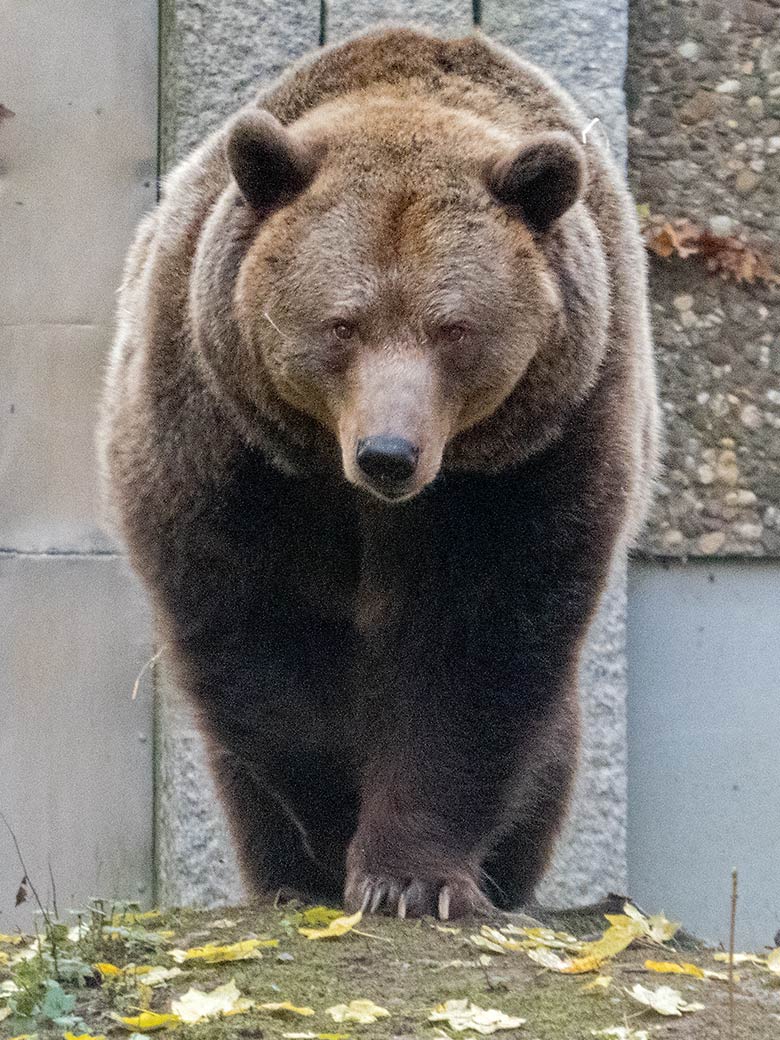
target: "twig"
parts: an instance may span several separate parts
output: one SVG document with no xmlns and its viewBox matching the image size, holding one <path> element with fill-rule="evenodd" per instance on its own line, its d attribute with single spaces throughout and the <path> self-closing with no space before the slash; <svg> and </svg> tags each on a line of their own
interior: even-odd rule
<svg viewBox="0 0 780 1040">
<path fill-rule="evenodd" d="M 351 930 L 354 934 L 373 939 L 375 939 L 393 944 L 393 940 L 391 938 L 379 935 L 372 933 L 368 933 L 354 928 Z"/>
<path fill-rule="evenodd" d="M 59 920 L 59 913 L 58 908 L 56 884 L 53 873 L 50 858 L 47 862 L 49 876 L 51 885 L 52 895 L 52 902 L 55 920 Z"/>
<path fill-rule="evenodd" d="M 32 892 L 39 909 L 46 921 L 48 916 L 33 882 L 28 871 L 16 836 L 7 819 L 4 814 L 0 810 L 0 817 L 10 836 L 15 848 L 16 854 L 28 884 Z"/>
<path fill-rule="evenodd" d="M 738 894 L 737 883 L 738 874 L 736 867 L 732 872 L 732 879 L 730 913 L 729 953 L 728 972 L 728 977 L 730 1040 L 734 1040 L 735 1030 L 734 980 L 734 964 L 735 930 L 737 899 Z"/>
</svg>

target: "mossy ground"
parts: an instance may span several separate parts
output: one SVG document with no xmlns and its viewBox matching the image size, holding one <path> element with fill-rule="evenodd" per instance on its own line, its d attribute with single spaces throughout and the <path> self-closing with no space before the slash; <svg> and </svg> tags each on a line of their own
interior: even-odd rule
<svg viewBox="0 0 780 1040">
<path fill-rule="evenodd" d="M 282 1037 L 286 1033 L 347 1033 L 358 1040 L 436 1036 L 440 1025 L 427 1022 L 431 1008 L 447 999 L 467 997 L 476 1004 L 526 1019 L 525 1027 L 496 1035 L 537 1040 L 591 1040 L 592 1031 L 627 1023 L 654 1036 L 694 1040 L 778 1040 L 780 1036 L 780 987 L 765 970 L 741 966 L 735 999 L 735 1030 L 730 1032 L 728 988 L 723 982 L 647 974 L 643 967 L 645 958 L 683 959 L 712 969 L 712 951 L 699 948 L 659 954 L 657 948 L 630 948 L 604 969 L 615 979 L 607 991 L 584 992 L 583 987 L 592 976 L 563 976 L 539 967 L 520 952 L 491 957 L 488 967 L 477 963 L 481 952 L 468 942 L 479 926 L 465 923 L 446 931 L 431 921 L 404 921 L 366 917 L 358 930 L 331 941 L 309 941 L 298 933 L 299 919 L 294 906 L 280 907 L 242 907 L 227 911 L 169 911 L 146 924 L 150 929 L 174 931 L 173 946 L 186 948 L 211 943 L 222 945 L 251 937 L 279 939 L 278 948 L 263 950 L 263 959 L 214 965 L 187 963 L 188 973 L 151 992 L 151 1009 L 170 1011 L 170 1002 L 191 986 L 206 990 L 234 979 L 241 993 L 258 1002 L 288 1002 L 315 1008 L 315 1016 L 278 1018 L 258 1011 L 176 1029 L 176 1040 L 223 1040 Z M 128 1036 L 109 1013 L 136 1014 L 140 995 L 131 981 L 100 984 L 98 976 L 76 992 L 75 1010 L 94 1034 L 104 1033 L 109 1038 Z M 705 1010 L 670 1019 L 642 1009 L 624 993 L 636 981 L 651 987 L 667 983 L 682 991 L 687 1000 L 704 1003 Z M 106 940 L 81 949 L 85 959 L 106 960 L 120 966 L 129 962 L 174 965 L 164 949 L 143 952 L 124 940 Z M 336 1025 L 325 1009 L 365 997 L 388 1009 L 390 1017 L 367 1026 Z M 553 923 L 580 935 L 593 930 L 590 919 L 564 916 Z M 63 1037 L 61 1028 L 37 1026 L 39 1040 Z M 0 1037 L 11 1037 L 8 1020 L 0 1025 Z M 8 977 L 8 968 L 0 969 L 0 979 Z M 167 1038 L 170 1030 L 151 1034 Z M 228 918 L 233 924 L 214 926 Z"/>
</svg>

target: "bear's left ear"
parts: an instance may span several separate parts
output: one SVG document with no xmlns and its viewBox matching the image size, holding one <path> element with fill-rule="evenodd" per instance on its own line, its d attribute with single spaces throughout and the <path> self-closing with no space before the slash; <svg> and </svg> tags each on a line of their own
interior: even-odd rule
<svg viewBox="0 0 780 1040">
<path fill-rule="evenodd" d="M 562 131 L 550 131 L 530 137 L 512 154 L 492 163 L 487 169 L 487 185 L 496 199 L 505 205 L 517 208 L 531 229 L 538 232 L 545 231 L 575 203 L 582 193 L 585 182 L 585 157 L 582 149 L 570 134 Z"/>
<path fill-rule="evenodd" d="M 268 212 L 288 203 L 307 187 L 316 175 L 324 150 L 316 145 L 298 140 L 269 112 L 259 109 L 252 109 L 238 114 L 229 125 L 225 145 L 226 156 L 231 171 L 244 198 L 256 209 L 262 212 Z"/>
</svg>

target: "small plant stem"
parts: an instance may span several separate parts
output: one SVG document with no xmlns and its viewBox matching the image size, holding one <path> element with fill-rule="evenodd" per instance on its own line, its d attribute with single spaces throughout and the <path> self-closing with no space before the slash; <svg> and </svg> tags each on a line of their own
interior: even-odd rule
<svg viewBox="0 0 780 1040">
<path fill-rule="evenodd" d="M 735 1030 L 735 1006 L 734 983 L 734 957 L 736 912 L 738 892 L 738 873 L 736 867 L 732 872 L 732 878 L 730 912 L 729 952 L 728 975 L 730 1040 L 734 1040 Z"/>
</svg>

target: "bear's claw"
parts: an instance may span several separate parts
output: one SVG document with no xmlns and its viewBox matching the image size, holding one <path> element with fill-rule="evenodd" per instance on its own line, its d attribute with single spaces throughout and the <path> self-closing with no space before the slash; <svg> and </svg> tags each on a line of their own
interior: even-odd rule
<svg viewBox="0 0 780 1040">
<path fill-rule="evenodd" d="M 443 920 L 473 915 L 487 915 L 495 908 L 472 880 L 446 880 L 434 881 L 413 879 L 403 883 L 397 879 L 384 877 L 364 877 L 349 884 L 345 896 L 346 907 L 351 911 L 358 909 L 365 913 L 385 913 L 397 915 L 399 918 L 433 916 Z"/>
</svg>

